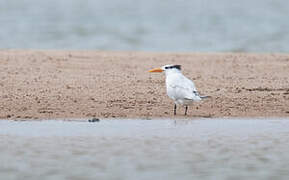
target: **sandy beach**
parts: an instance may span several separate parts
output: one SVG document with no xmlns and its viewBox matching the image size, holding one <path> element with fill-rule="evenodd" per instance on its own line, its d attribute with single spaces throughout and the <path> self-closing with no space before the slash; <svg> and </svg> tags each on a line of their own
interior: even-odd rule
<svg viewBox="0 0 289 180">
<path fill-rule="evenodd" d="M 227 53 L 160 53 L 136 52 L 73 51 L 32 50 L 0 50 L 0 119 L 44 119 L 67 118 L 89 118 L 93 117 L 104 118 L 140 118 L 173 117 L 173 103 L 166 95 L 164 74 L 154 73 L 148 73 L 149 69 L 167 64 L 181 64 L 185 75 L 194 81 L 200 94 L 212 96 L 212 98 L 196 104 L 189 108 L 188 117 L 284 117 L 289 116 L 289 79 L 288 75 L 289 65 L 289 54 L 249 54 Z M 183 117 L 184 108 L 178 108 L 177 117 Z"/>
</svg>

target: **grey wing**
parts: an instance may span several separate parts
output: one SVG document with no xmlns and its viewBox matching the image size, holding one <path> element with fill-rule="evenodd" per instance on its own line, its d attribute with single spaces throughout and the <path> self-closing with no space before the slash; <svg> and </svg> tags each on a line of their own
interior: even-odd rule
<svg viewBox="0 0 289 180">
<path fill-rule="evenodd" d="M 178 94 L 179 97 L 178 98 L 184 99 L 199 100 L 200 98 L 200 97 L 193 82 L 189 79 L 183 76 L 183 78 L 179 81 L 176 82 L 173 86 L 174 89 L 176 94 Z"/>
</svg>

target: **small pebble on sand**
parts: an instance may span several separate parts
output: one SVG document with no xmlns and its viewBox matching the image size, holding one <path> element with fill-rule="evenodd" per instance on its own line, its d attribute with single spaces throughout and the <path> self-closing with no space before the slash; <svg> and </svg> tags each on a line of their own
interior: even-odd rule
<svg viewBox="0 0 289 180">
<path fill-rule="evenodd" d="M 99 122 L 101 120 L 97 118 L 91 118 L 93 119 L 89 119 L 88 122 Z"/>
</svg>

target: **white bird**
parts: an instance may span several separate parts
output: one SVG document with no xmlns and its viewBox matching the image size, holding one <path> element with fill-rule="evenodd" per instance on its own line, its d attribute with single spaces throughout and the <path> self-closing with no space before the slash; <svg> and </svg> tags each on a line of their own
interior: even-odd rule
<svg viewBox="0 0 289 180">
<path fill-rule="evenodd" d="M 166 77 L 166 86 L 167 94 L 170 98 L 174 100 L 175 105 L 174 106 L 174 115 L 176 115 L 176 111 L 177 105 L 181 105 L 185 106 L 185 115 L 187 115 L 187 110 L 189 105 L 196 101 L 199 101 L 205 98 L 210 97 L 208 96 L 200 96 L 196 89 L 195 84 L 181 73 L 181 65 L 165 65 L 160 68 L 156 68 L 149 71 L 150 72 L 163 72 L 164 70 Z"/>
</svg>

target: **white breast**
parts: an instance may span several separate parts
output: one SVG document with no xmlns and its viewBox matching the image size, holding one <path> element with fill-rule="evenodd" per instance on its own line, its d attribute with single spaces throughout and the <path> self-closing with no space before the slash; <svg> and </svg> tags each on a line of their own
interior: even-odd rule
<svg viewBox="0 0 289 180">
<path fill-rule="evenodd" d="M 186 105 L 190 104 L 194 101 L 198 101 L 202 99 L 200 97 L 197 92 L 197 91 L 193 82 L 184 76 L 183 75 L 180 71 L 171 71 L 166 72 L 166 83 L 167 93 L 170 98 L 174 100 L 177 104 L 181 104 Z"/>
</svg>

